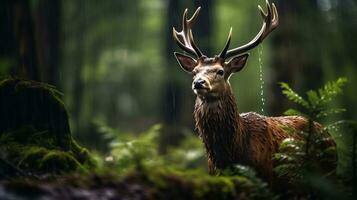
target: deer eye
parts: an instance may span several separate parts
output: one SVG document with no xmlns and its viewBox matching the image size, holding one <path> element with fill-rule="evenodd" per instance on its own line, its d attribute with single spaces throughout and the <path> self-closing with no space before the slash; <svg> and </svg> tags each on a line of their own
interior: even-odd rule
<svg viewBox="0 0 357 200">
<path fill-rule="evenodd" d="M 217 75 L 223 76 L 224 74 L 224 70 L 218 70 L 217 73 Z"/>
</svg>

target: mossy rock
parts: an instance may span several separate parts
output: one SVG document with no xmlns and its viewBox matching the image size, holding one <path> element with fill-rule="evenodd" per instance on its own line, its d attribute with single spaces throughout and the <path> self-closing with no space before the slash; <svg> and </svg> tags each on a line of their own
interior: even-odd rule
<svg viewBox="0 0 357 200">
<path fill-rule="evenodd" d="M 54 137 L 56 143 L 64 149 L 69 149 L 69 145 L 68 141 L 71 135 L 68 120 L 68 115 L 63 103 L 61 100 L 61 93 L 53 86 L 43 83 L 33 81 L 17 79 L 6 79 L 1 81 L 0 82 L 0 135 L 6 131 L 17 129 L 24 126 L 31 126 L 39 130 L 48 130 Z"/>
<path fill-rule="evenodd" d="M 85 148 L 80 147 L 72 137 L 68 122 L 68 115 L 63 103 L 60 98 L 62 94 L 52 86 L 42 83 L 17 79 L 6 79 L 0 82 L 0 152 L 1 158 L 6 160 L 23 170 L 32 172 L 36 174 L 51 173 L 58 173 L 84 169 L 95 165 L 89 153 Z"/>
</svg>

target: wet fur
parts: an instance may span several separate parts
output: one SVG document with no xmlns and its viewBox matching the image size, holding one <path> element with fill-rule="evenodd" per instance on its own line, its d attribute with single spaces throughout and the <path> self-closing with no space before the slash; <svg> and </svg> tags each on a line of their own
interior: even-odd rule
<svg viewBox="0 0 357 200">
<path fill-rule="evenodd" d="M 204 99 L 197 96 L 195 107 L 194 116 L 196 123 L 196 128 L 204 143 L 207 152 L 208 160 L 208 168 L 210 174 L 215 174 L 217 169 L 223 169 L 234 164 L 241 164 L 251 166 L 257 171 L 258 175 L 267 181 L 272 182 L 274 176 L 273 169 L 273 162 L 272 158 L 273 154 L 277 152 L 279 145 L 282 140 L 292 136 L 282 127 L 287 126 L 299 130 L 307 130 L 307 120 L 302 117 L 295 116 L 279 117 L 267 117 L 251 112 L 239 115 L 235 99 L 230 88 L 222 96 L 217 99 Z M 319 129 L 322 127 L 315 122 L 315 128 Z M 327 146 L 336 146 L 333 141 Z"/>
</svg>

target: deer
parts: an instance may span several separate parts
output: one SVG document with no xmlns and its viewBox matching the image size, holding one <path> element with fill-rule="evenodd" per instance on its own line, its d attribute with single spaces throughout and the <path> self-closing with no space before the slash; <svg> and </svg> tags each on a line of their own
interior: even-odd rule
<svg viewBox="0 0 357 200">
<path fill-rule="evenodd" d="M 259 32 L 251 41 L 243 45 L 229 50 L 232 34 L 232 27 L 230 29 L 226 43 L 223 49 L 219 54 L 212 57 L 205 56 L 194 41 L 192 30 L 193 24 L 197 17 L 201 8 L 199 6 L 190 19 L 187 17 L 188 9 L 185 9 L 182 20 L 182 31 L 177 31 L 173 26 L 173 37 L 177 44 L 186 54 L 174 52 L 176 59 L 183 70 L 193 76 L 192 89 L 196 96 L 194 111 L 195 126 L 199 136 L 202 140 L 206 150 L 209 174 L 213 175 L 217 174 L 219 170 L 238 164 L 244 165 L 252 167 L 256 171 L 258 176 L 270 183 L 277 177 L 273 170 L 274 166 L 273 155 L 278 151 L 280 143 L 285 139 L 291 137 L 291 133 L 289 133 L 285 127 L 290 127 L 297 131 L 306 130 L 307 126 L 307 119 L 300 116 L 289 116 L 269 117 L 253 112 L 239 114 L 236 102 L 229 80 L 233 74 L 241 71 L 244 67 L 249 56 L 249 51 L 259 45 L 279 24 L 279 19 L 277 9 L 273 2 L 272 5 L 266 0 L 267 13 L 259 5 L 258 8 L 263 19 L 263 23 Z M 317 129 L 321 130 L 321 125 L 314 121 L 313 126 Z M 337 146 L 333 140 L 326 145 L 329 146 Z"/>
</svg>

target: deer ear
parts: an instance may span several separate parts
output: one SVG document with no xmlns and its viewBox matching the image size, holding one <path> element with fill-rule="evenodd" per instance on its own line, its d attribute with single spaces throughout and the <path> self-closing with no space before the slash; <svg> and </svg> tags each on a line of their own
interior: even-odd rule
<svg viewBox="0 0 357 200">
<path fill-rule="evenodd" d="M 174 53 L 174 54 L 181 67 L 182 67 L 184 71 L 191 73 L 194 68 L 196 67 L 197 63 L 197 61 L 191 57 L 177 52 Z"/>
<path fill-rule="evenodd" d="M 232 59 L 227 62 L 226 63 L 226 67 L 227 67 L 230 74 L 237 72 L 238 72 L 243 69 L 249 56 L 249 55 L 247 52 L 246 54 L 240 55 L 237 56 L 232 58 Z"/>
</svg>

